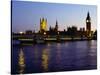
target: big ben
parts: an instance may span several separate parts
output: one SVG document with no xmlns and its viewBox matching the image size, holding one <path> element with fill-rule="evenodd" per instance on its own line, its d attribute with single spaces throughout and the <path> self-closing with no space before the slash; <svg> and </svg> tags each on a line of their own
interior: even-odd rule
<svg viewBox="0 0 100 75">
<path fill-rule="evenodd" d="M 86 22 L 86 27 L 87 37 L 91 37 L 91 18 L 89 12 L 87 13 Z"/>
</svg>

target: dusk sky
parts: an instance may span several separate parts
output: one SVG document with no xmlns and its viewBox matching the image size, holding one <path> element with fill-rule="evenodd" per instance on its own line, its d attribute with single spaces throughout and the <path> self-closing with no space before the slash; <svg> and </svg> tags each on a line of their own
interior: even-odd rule
<svg viewBox="0 0 100 75">
<path fill-rule="evenodd" d="M 51 3 L 35 2 L 19 1 L 13 1 L 12 4 L 12 31 L 15 32 L 21 32 L 19 31 L 25 32 L 27 30 L 34 30 L 38 31 L 40 27 L 40 18 L 45 17 L 43 18 L 47 18 L 48 30 L 50 26 L 54 27 L 56 23 L 56 19 L 58 21 L 59 29 L 57 30 L 62 30 L 67 29 L 68 26 L 73 26 L 73 25 L 78 27 L 79 30 L 80 27 L 84 27 L 86 26 L 86 22 L 85 22 L 87 14 L 88 10 L 89 11 L 91 19 L 91 22 L 92 30 L 98 29 L 96 28 L 97 22 L 96 24 L 97 20 L 97 7 L 93 5 L 84 5 L 68 4 L 64 3 L 66 4 Z"/>
</svg>

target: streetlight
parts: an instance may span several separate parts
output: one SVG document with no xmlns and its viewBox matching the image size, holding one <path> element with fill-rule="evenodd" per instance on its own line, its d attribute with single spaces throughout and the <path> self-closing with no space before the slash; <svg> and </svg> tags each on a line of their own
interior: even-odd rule
<svg viewBox="0 0 100 75">
<path fill-rule="evenodd" d="M 46 35 L 46 32 L 44 32 L 44 35 Z"/>
<path fill-rule="evenodd" d="M 59 36 L 59 32 L 58 30 L 58 34 Z"/>
<path fill-rule="evenodd" d="M 46 39 L 46 32 L 44 32 L 44 39 Z"/>
<path fill-rule="evenodd" d="M 21 34 L 23 34 L 23 32 L 18 32 Z"/>
</svg>

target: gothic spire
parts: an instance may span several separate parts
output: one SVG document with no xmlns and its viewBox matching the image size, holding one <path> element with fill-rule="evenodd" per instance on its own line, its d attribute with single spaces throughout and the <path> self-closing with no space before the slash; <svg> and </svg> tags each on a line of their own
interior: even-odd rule
<svg viewBox="0 0 100 75">
<path fill-rule="evenodd" d="M 90 20 L 91 19 L 90 16 L 89 11 L 88 11 L 86 20 Z"/>
<path fill-rule="evenodd" d="M 57 19 L 56 21 L 56 25 L 58 25 Z"/>
</svg>

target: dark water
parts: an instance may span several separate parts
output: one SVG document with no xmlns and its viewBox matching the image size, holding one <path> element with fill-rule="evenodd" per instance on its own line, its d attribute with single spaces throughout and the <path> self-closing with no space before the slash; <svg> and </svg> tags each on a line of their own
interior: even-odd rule
<svg viewBox="0 0 100 75">
<path fill-rule="evenodd" d="M 76 41 L 72 42 L 58 43 L 39 44 L 31 45 L 13 45 L 12 48 L 12 65 L 11 63 L 12 67 L 11 67 L 12 69 L 12 73 L 31 73 L 48 72 L 63 71 L 80 70 L 85 70 L 96 69 L 97 67 L 97 41 L 91 40 L 93 41 Z M 22 63 L 19 63 L 20 62 Z"/>
</svg>

